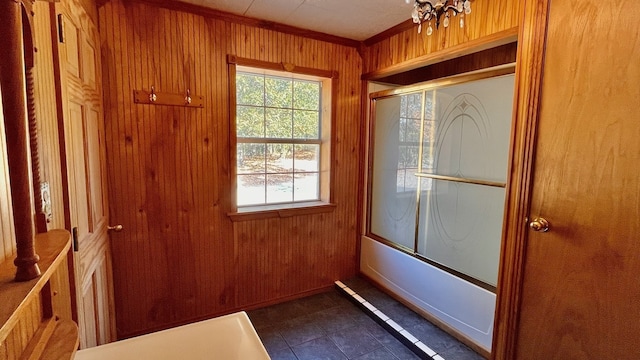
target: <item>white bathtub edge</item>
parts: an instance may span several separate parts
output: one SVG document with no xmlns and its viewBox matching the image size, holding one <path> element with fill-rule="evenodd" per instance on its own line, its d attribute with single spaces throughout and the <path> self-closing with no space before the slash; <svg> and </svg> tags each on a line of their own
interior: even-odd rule
<svg viewBox="0 0 640 360">
<path fill-rule="evenodd" d="M 362 235 L 361 258 L 360 270 L 363 274 L 369 277 L 418 308 L 428 313 L 463 334 L 485 350 L 490 351 L 492 341 L 495 306 L 495 294 L 459 278 L 400 251 Z M 417 279 L 411 280 L 407 278 L 405 274 L 412 274 Z"/>
</svg>

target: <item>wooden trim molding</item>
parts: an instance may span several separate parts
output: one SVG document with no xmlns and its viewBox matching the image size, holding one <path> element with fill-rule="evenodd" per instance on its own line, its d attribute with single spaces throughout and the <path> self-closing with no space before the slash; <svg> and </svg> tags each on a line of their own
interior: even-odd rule
<svg viewBox="0 0 640 360">
<path fill-rule="evenodd" d="M 330 92 L 331 96 L 330 113 L 330 131 L 329 138 L 330 144 L 329 169 L 329 190 L 328 188 L 329 195 L 328 200 L 331 204 L 335 202 L 335 197 L 334 192 L 336 169 L 337 164 L 336 160 L 337 146 L 337 106 L 339 93 L 338 90 L 338 71 L 331 71 L 331 79 L 332 79 Z M 324 140 L 325 134 L 321 134 Z M 321 199 L 325 201 L 328 199 Z M 323 167 L 322 163 L 320 167 Z"/>
<path fill-rule="evenodd" d="M 363 43 L 366 46 L 371 46 L 377 43 L 393 36 L 401 33 L 409 29 L 415 28 L 417 32 L 417 24 L 413 23 L 413 19 L 408 19 L 388 29 L 369 38 L 364 40 Z"/>
<path fill-rule="evenodd" d="M 227 55 L 228 73 L 228 85 L 229 89 L 228 96 L 229 101 L 228 105 L 229 113 L 229 135 L 229 162 L 230 166 L 229 173 L 229 180 L 230 188 L 229 195 L 234 212 L 237 210 L 237 130 L 235 118 L 236 114 L 237 93 L 236 82 L 237 69 L 236 68 L 237 59 L 235 56 Z"/>
<path fill-rule="evenodd" d="M 332 212 L 336 209 L 336 204 L 330 203 L 326 203 L 310 204 L 306 203 L 301 205 L 291 204 L 286 204 L 286 207 L 271 206 L 263 206 L 255 210 L 248 210 L 230 213 L 227 214 L 233 222 L 265 219 L 274 218 L 285 218 L 294 216 L 315 214 Z"/>
<path fill-rule="evenodd" d="M 529 210 L 537 126 L 543 71 L 549 0 L 527 0 L 521 9 L 523 22 L 520 28 L 517 58 L 512 137 L 513 141 L 510 153 L 510 165 L 502 246 L 501 252 L 499 277 L 497 287 L 496 311 L 492 349 L 492 359 L 514 359 L 515 355 L 519 312 L 527 235 L 527 218 Z"/>
<path fill-rule="evenodd" d="M 16 281 L 27 281 L 40 276 L 40 270 L 37 265 L 39 258 L 34 249 L 34 228 L 32 204 L 32 192 L 29 164 L 29 148 L 27 136 L 27 124 L 25 72 L 26 64 L 32 64 L 32 55 L 24 56 L 24 48 L 32 43 L 30 28 L 24 22 L 26 17 L 28 23 L 28 16 L 22 2 L 0 1 L 0 13 L 2 17 L 0 24 L 0 48 L 5 49 L 4 59 L 0 63 L 0 83 L 2 90 L 2 98 L 6 137 L 13 212 L 15 226 L 17 257 L 14 262 L 17 268 L 15 277 Z"/>
<path fill-rule="evenodd" d="M 236 65 L 276 71 L 283 71 L 298 74 L 308 75 L 334 79 L 332 80 L 338 79 L 339 75 L 337 71 L 325 70 L 297 66 L 293 64 L 284 62 L 278 63 L 264 61 L 252 59 L 238 57 L 234 55 L 227 55 L 227 63 Z"/>
<path fill-rule="evenodd" d="M 474 40 L 470 41 L 435 52 L 431 53 L 378 70 L 367 73 L 362 75 L 362 79 L 372 81 L 415 69 L 421 67 L 426 66 L 488 49 L 515 42 L 518 40 L 518 26 Z"/>
<path fill-rule="evenodd" d="M 189 13 L 229 22 L 241 24 L 293 35 L 355 48 L 359 48 L 361 43 L 360 41 L 350 39 L 342 37 L 282 24 L 270 21 L 246 17 L 201 6 L 177 1 L 155 0 L 132 0 L 138 2 L 147 4 L 161 8 Z"/>
<path fill-rule="evenodd" d="M 473 53 L 438 63 L 422 67 L 391 76 L 379 79 L 377 81 L 384 84 L 393 84 L 402 86 L 415 84 L 453 75 L 472 72 L 516 62 L 517 42 L 507 44 Z"/>
<path fill-rule="evenodd" d="M 366 232 L 365 226 L 371 220 L 364 214 L 368 213 L 365 201 L 368 197 L 369 190 L 367 184 L 370 174 L 368 173 L 369 165 L 368 157 L 369 141 L 369 120 L 370 116 L 369 112 L 370 101 L 368 96 L 369 92 L 369 85 L 367 81 L 361 81 L 361 116 L 360 121 L 361 127 L 359 143 L 359 156 L 360 160 L 358 170 L 358 192 L 357 198 L 358 210 L 356 220 L 357 234 L 362 235 Z M 359 238 L 356 244 L 356 250 L 357 258 L 356 265 L 359 272 L 361 260 L 361 250 L 362 242 Z"/>
</svg>

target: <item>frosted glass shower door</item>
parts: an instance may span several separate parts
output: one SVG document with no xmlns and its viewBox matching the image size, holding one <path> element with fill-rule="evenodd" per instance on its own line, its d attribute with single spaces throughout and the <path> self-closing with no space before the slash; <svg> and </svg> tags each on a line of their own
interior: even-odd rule
<svg viewBox="0 0 640 360">
<path fill-rule="evenodd" d="M 514 66 L 504 67 L 437 80 L 418 85 L 388 89 L 371 94 L 371 116 L 369 144 L 366 233 L 362 237 L 360 267 L 362 273 L 413 305 L 490 352 L 494 323 L 497 275 L 502 235 L 509 153 L 514 82 Z"/>
<path fill-rule="evenodd" d="M 496 287 L 501 241 L 512 111 L 514 77 L 513 73 L 467 81 L 461 81 L 448 85 L 434 84 L 386 93 L 374 98 L 373 116 L 369 214 L 369 236 L 407 252 L 458 276 L 489 289 Z"/>
<path fill-rule="evenodd" d="M 374 139 L 373 172 L 371 187 L 372 193 L 370 212 L 371 233 L 406 250 L 413 252 L 415 245 L 417 198 L 417 188 L 418 180 L 415 175 L 418 170 L 420 143 L 422 93 L 417 93 L 380 99 L 376 101 L 376 122 Z"/>
<path fill-rule="evenodd" d="M 461 275 L 495 287 L 497 279 L 504 208 L 514 80 L 513 74 L 440 88 L 427 92 L 427 104 L 424 115 L 425 124 L 429 124 L 430 137 L 422 140 L 422 166 L 419 172 L 420 187 L 417 246 L 416 253 Z"/>
</svg>

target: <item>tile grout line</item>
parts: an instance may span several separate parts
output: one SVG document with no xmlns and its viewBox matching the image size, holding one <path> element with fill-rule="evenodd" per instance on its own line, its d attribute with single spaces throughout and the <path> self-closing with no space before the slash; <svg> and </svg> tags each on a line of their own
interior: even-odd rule
<svg viewBox="0 0 640 360">
<path fill-rule="evenodd" d="M 390 318 L 361 296 L 340 281 L 336 281 L 335 286 L 340 293 L 344 295 L 370 317 L 401 342 L 419 357 L 424 360 L 445 360 L 445 359 Z"/>
</svg>

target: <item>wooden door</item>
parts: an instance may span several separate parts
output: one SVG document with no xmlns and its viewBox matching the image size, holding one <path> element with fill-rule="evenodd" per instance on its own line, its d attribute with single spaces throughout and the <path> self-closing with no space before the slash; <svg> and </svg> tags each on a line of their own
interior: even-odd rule
<svg viewBox="0 0 640 360">
<path fill-rule="evenodd" d="M 115 341 L 115 329 L 110 251 L 108 233 L 108 208 L 106 191 L 104 129 L 98 32 L 93 20 L 81 4 L 72 0 L 64 0 L 56 4 L 56 14 L 62 14 L 63 42 L 58 43 L 64 129 L 64 148 L 66 160 L 68 195 L 68 207 L 67 222 L 75 237 L 74 265 L 77 307 L 77 317 L 80 333 L 80 346 L 84 348 Z"/>
<path fill-rule="evenodd" d="M 637 105 L 640 98 L 640 2 L 608 2 L 605 7 L 600 1 L 588 0 L 577 2 L 551 0 L 534 170 L 530 217 L 543 217 L 551 223 L 549 232 L 528 231 L 516 349 L 517 359 L 640 359 L 640 280 L 640 118 Z"/>
</svg>

